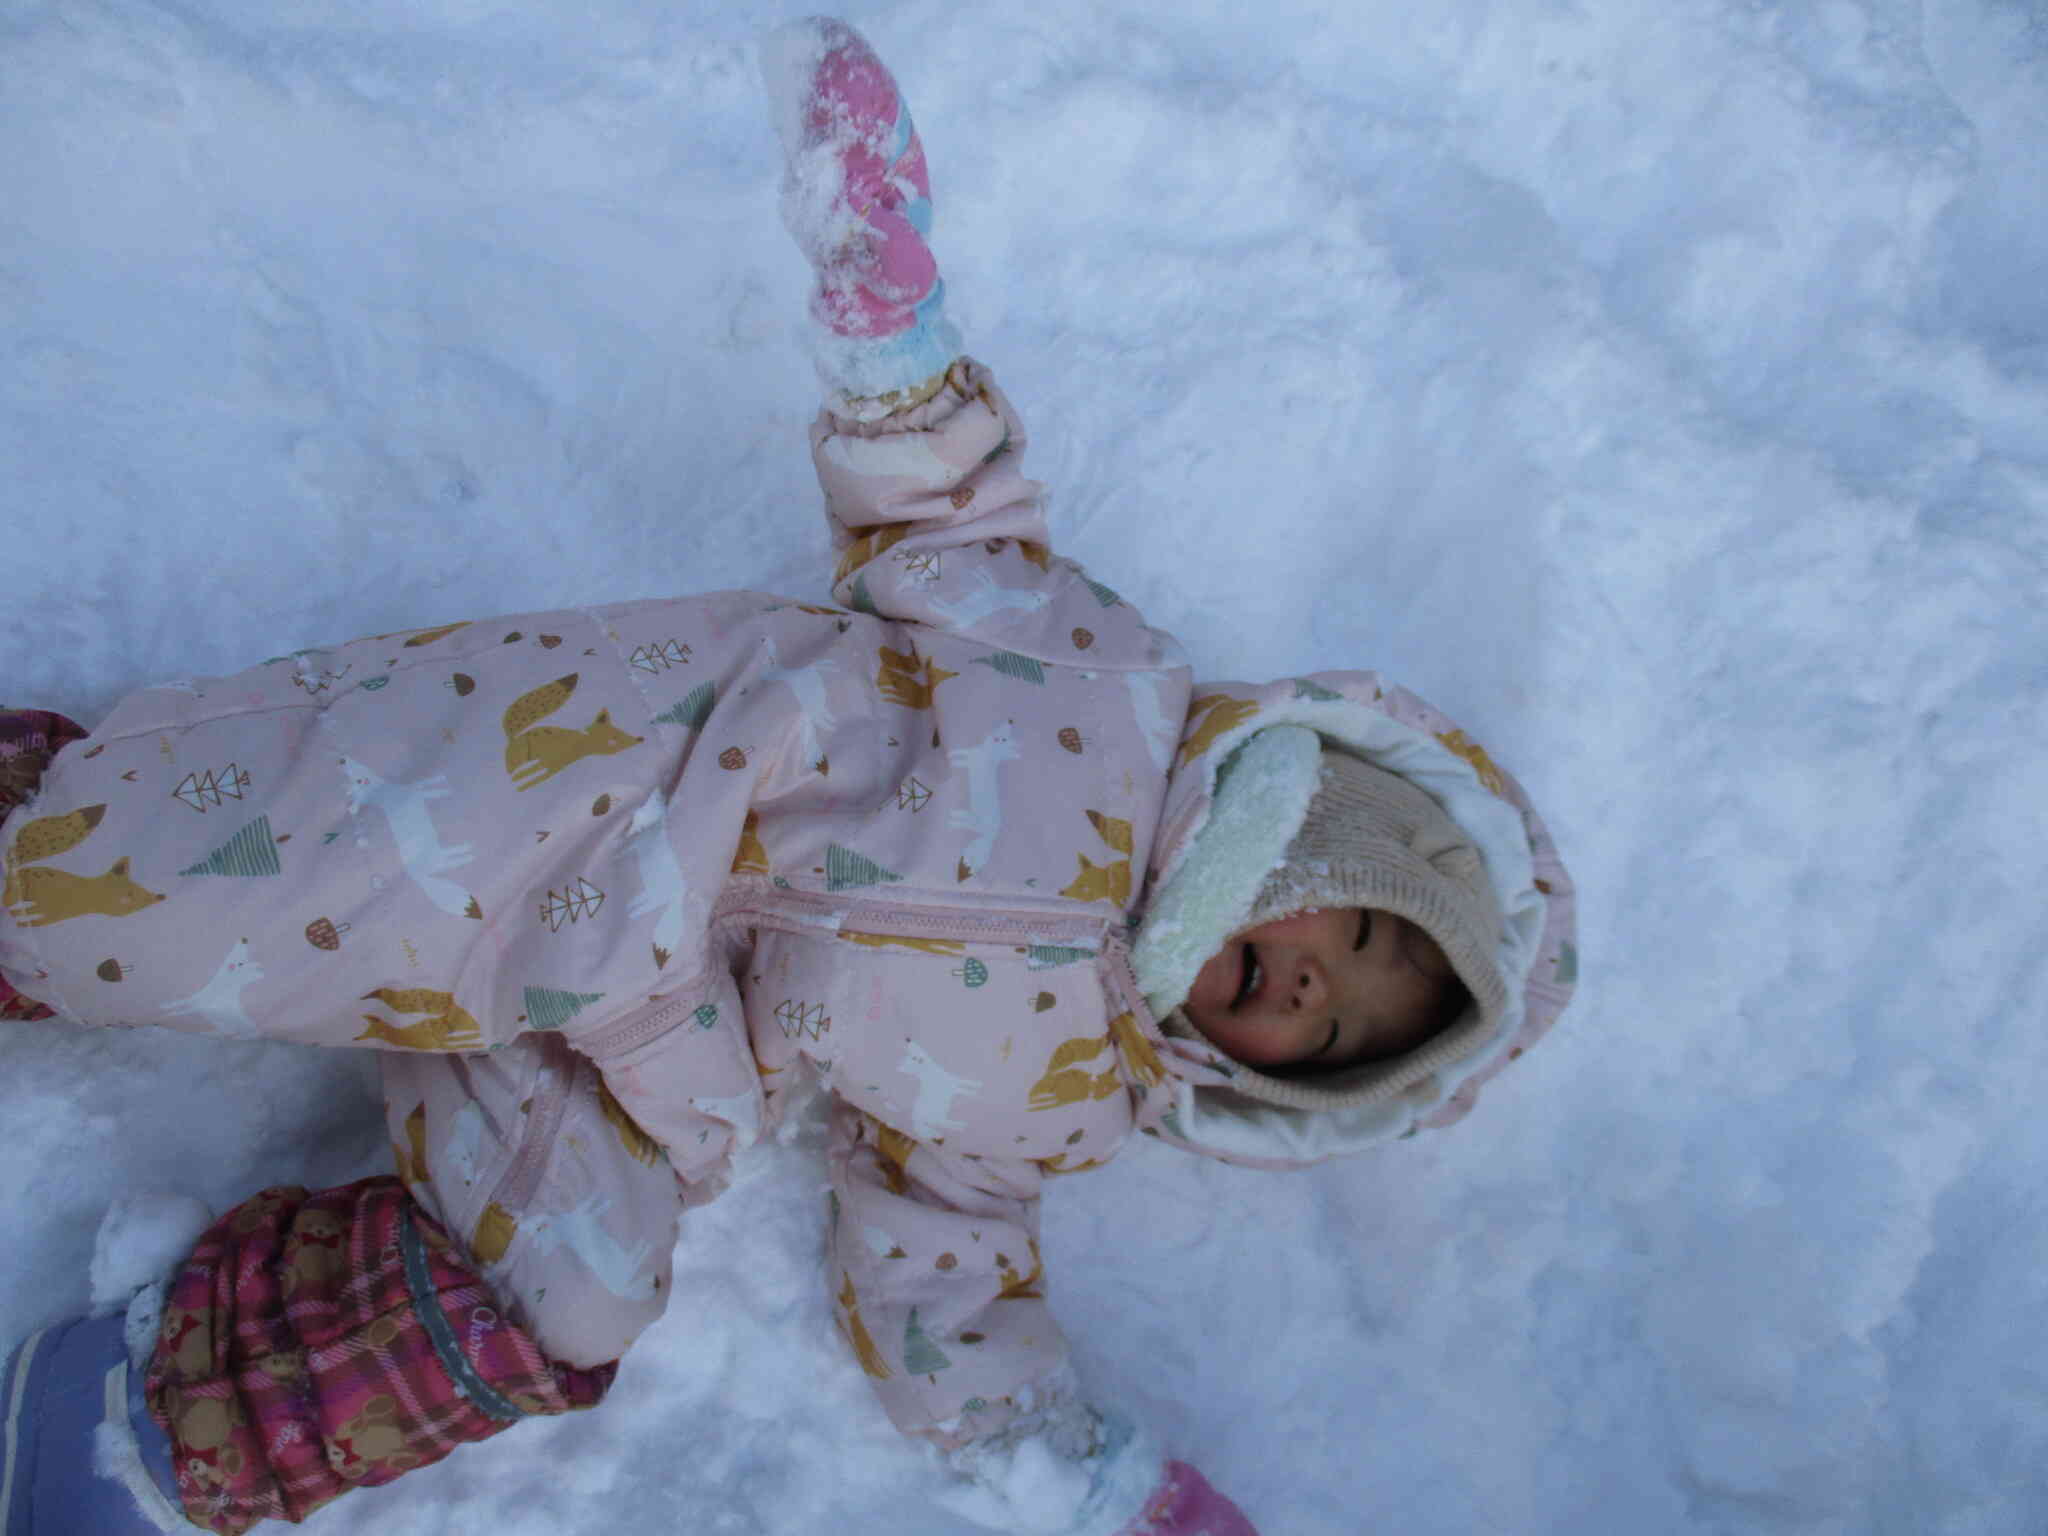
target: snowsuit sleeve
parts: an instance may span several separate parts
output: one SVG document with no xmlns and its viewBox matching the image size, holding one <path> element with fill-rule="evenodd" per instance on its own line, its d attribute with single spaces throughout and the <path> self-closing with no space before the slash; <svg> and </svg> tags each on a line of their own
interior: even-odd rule
<svg viewBox="0 0 2048 1536">
<path fill-rule="evenodd" d="M 1043 1170 L 1030 1160 L 971 1156 L 915 1140 L 842 1101 L 834 1105 L 830 1144 L 833 1214 L 829 1253 L 837 1323 L 890 1418 L 901 1431 L 939 1448 L 954 1479 L 937 1497 L 985 1530 L 1074 1535 L 1125 1530 L 1160 1481 L 1162 1450 L 1141 1427 L 1089 1405 L 1069 1364 L 1066 1341 L 1049 1309 L 1037 1230 Z"/>
<path fill-rule="evenodd" d="M 662 734 L 622 652 L 634 635 L 632 613 L 556 611 L 363 639 L 277 659 L 237 675 L 165 685 L 128 696 L 92 736 L 55 757 L 34 803 L 6 821 L 7 911 L 0 919 L 0 964 L 20 989 L 85 1022 L 161 1025 L 221 1036 L 431 1052 L 480 1052 L 533 1030 L 557 1030 L 574 1043 L 641 1004 L 653 966 L 644 959 L 664 909 L 646 899 L 671 858 L 658 788 L 675 774 L 676 745 Z M 710 974 L 701 937 L 669 965 L 670 987 Z"/>
<path fill-rule="evenodd" d="M 1013 656 L 1043 661 L 1075 662 L 1086 651 L 1089 665 L 1155 667 L 1173 642 L 1146 627 L 1134 608 L 1071 561 L 1051 554 L 1041 486 L 1021 471 L 1026 437 L 1022 422 L 985 367 L 961 358 L 933 399 L 878 421 L 856 421 L 823 411 L 811 430 L 813 455 L 839 560 L 834 578 L 834 597 L 856 611 L 923 624 L 986 642 Z"/>
<path fill-rule="evenodd" d="M 926 1438 L 947 1449 L 999 1433 L 1065 1366 L 1067 1344 L 1047 1306 L 1038 1235 L 1041 1170 L 1030 1161 L 960 1156 L 910 1138 L 843 1102 L 834 1104 L 830 1147 L 833 1205 L 829 1263 L 838 1324 L 892 1421 L 906 1434 Z"/>
</svg>

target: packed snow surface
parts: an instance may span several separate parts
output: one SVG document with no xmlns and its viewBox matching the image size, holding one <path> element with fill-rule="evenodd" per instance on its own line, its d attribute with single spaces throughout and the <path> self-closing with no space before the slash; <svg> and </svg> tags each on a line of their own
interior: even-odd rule
<svg viewBox="0 0 2048 1536">
<path fill-rule="evenodd" d="M 1048 1200 L 1048 1267 L 1085 1378 L 1205 1469 L 1272 1536 L 1501 1532 L 2033 1534 L 2048 1526 L 2047 1182 L 2048 388 L 2048 25 L 2026 0 L 1708 0 L 899 3 L 849 10 L 902 79 L 928 149 L 952 316 L 1027 416 L 1060 542 L 1221 678 L 1375 666 L 1460 718 L 1538 799 L 1582 890 L 1582 990 L 1559 1028 L 1454 1129 L 1301 1175 L 1254 1174 L 1143 1144 Z M 0 7 L 0 695 L 95 721 L 128 689 L 353 636 L 506 612 L 736 586 L 821 598 L 830 563 L 803 436 L 817 393 L 799 338 L 807 274 L 777 215 L 778 148 L 757 75 L 758 28 L 798 8 L 625 0 L 512 8 L 459 0 L 11 0 Z M 800 1121 L 684 1229 L 673 1303 L 598 1412 L 520 1429 L 315 1517 L 314 1532 L 964 1533 L 928 1496 L 939 1476 L 884 1420 L 831 1326 L 816 1121 Z M 129 1196 L 157 1236 L 270 1183 L 333 1184 L 389 1166 L 369 1061 L 254 1043 L 40 1025 L 0 1039 L 0 1115 L 8 1140 L 0 1340 L 89 1306 L 101 1213 Z"/>
</svg>

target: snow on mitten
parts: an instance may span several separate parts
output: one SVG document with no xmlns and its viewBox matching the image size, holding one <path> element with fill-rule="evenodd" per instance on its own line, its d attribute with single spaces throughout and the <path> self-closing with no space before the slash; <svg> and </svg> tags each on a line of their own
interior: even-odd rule
<svg viewBox="0 0 2048 1536">
<path fill-rule="evenodd" d="M 938 1495 L 939 1502 L 980 1526 L 1011 1536 L 1259 1536 L 1243 1512 L 1186 1462 L 1165 1459 L 1156 1438 L 1118 1413 L 1099 1413 L 1075 1395 L 1071 1375 L 1043 1385 L 1032 1408 L 991 1439 L 967 1443 L 945 1454 L 959 1481 Z"/>
<path fill-rule="evenodd" d="M 782 218 L 818 276 L 811 307 L 817 363 L 827 386 L 856 401 L 891 397 L 890 406 L 909 403 L 920 387 L 934 382 L 960 352 L 959 337 L 943 316 L 943 285 L 926 239 L 932 223 L 928 169 L 908 108 L 883 62 L 856 31 L 834 18 L 810 18 L 775 30 L 762 46 L 763 72 L 785 158 Z"/>
<path fill-rule="evenodd" d="M 1167 1462 L 1162 1483 L 1135 1522 L 1123 1529 L 1119 1536 L 1259 1536 L 1255 1528 L 1233 1502 L 1215 1490 L 1197 1469 L 1186 1463 L 1176 1460 Z"/>
</svg>

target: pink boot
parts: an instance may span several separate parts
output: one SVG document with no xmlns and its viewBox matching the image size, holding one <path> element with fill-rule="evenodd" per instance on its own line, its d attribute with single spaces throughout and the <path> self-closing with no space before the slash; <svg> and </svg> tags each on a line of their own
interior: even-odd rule
<svg viewBox="0 0 2048 1536">
<path fill-rule="evenodd" d="M 1257 1532 L 1235 1503 L 1214 1489 L 1202 1474 L 1186 1462 L 1172 1461 L 1167 1463 L 1162 1483 L 1137 1520 L 1122 1531 L 1118 1536 L 1258 1536 Z"/>
<path fill-rule="evenodd" d="M 913 391 L 945 370 L 959 353 L 959 338 L 943 316 L 943 285 L 926 239 L 932 220 L 928 169 L 910 113 L 886 67 L 859 33 L 834 18 L 812 18 L 777 30 L 763 46 L 763 68 L 786 158 L 782 206 L 784 221 L 819 276 L 810 311 L 819 328 L 817 361 L 828 385 L 851 397 L 874 397 Z"/>
</svg>

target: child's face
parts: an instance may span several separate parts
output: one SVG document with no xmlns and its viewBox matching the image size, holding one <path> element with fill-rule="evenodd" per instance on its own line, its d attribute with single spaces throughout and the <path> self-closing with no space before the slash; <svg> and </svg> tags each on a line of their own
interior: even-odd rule
<svg viewBox="0 0 2048 1536">
<path fill-rule="evenodd" d="M 1191 1020 L 1212 1043 L 1248 1066 L 1330 1068 L 1397 1056 L 1424 1042 L 1437 1026 L 1456 976 L 1435 942 L 1407 919 L 1377 909 L 1315 909 L 1239 933 L 1202 967 L 1183 1007 Z"/>
</svg>

